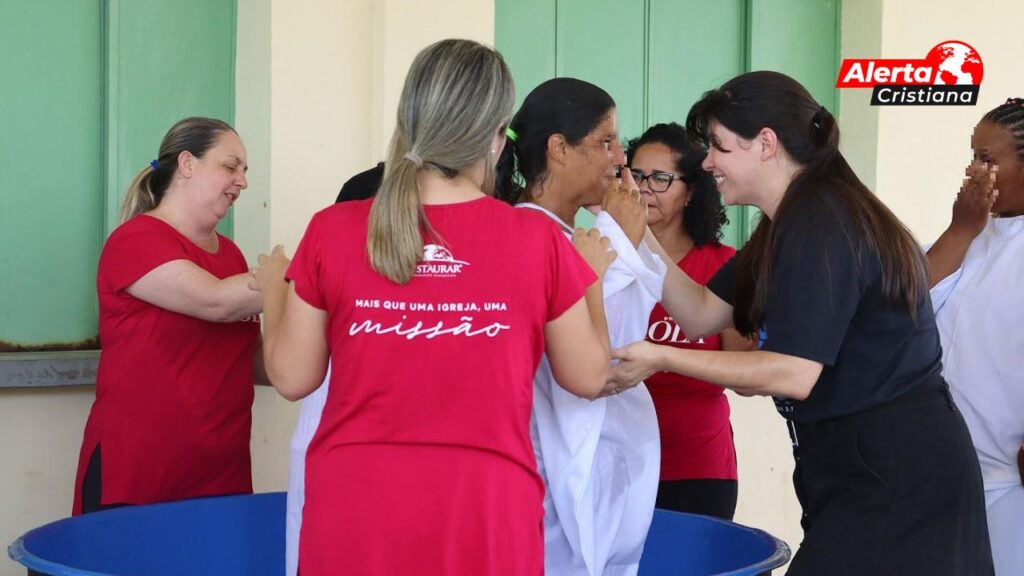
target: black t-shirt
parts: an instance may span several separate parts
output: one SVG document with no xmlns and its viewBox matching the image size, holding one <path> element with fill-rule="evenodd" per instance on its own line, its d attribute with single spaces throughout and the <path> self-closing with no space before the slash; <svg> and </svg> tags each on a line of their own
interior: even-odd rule
<svg viewBox="0 0 1024 576">
<path fill-rule="evenodd" d="M 893 302 L 883 297 L 881 265 L 876 252 L 871 251 L 852 222 L 848 212 L 833 201 L 818 198 L 792 208 L 787 229 L 779 239 L 775 253 L 762 334 L 762 349 L 820 362 L 825 366 L 808 398 L 802 401 L 776 398 L 776 407 L 784 417 L 802 422 L 813 422 L 863 411 L 895 399 L 941 371 L 941 347 L 930 299 L 925 292 L 916 309 L 916 323 L 911 317 L 904 301 Z M 729 304 L 733 302 L 734 259 L 729 261 L 707 285 L 710 290 Z M 847 237 L 861 247 L 859 259 Z"/>
</svg>

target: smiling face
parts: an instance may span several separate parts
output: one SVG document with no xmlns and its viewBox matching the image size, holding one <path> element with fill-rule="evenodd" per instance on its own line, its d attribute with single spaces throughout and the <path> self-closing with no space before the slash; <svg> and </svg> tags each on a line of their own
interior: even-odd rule
<svg viewBox="0 0 1024 576">
<path fill-rule="evenodd" d="M 190 162 L 191 168 L 190 182 L 194 200 L 198 203 L 212 211 L 218 220 L 222 219 L 247 185 L 246 172 L 248 168 L 246 150 L 237 134 L 231 131 L 226 131 L 221 133 L 215 142 L 201 158 L 192 157 Z"/>
<path fill-rule="evenodd" d="M 625 155 L 619 139 L 615 110 L 613 107 L 602 119 L 595 128 L 574 146 L 570 146 L 566 164 L 567 173 L 571 175 L 580 196 L 580 205 L 600 204 L 604 195 L 614 180 L 617 167 L 625 164 Z"/>
<path fill-rule="evenodd" d="M 710 121 L 709 126 L 709 141 L 708 154 L 701 167 L 714 176 L 718 188 L 726 205 L 757 205 L 762 193 L 758 184 L 762 179 L 761 169 L 760 148 L 751 140 L 745 139 L 715 121 Z"/>
<path fill-rule="evenodd" d="M 1012 134 L 1008 129 L 993 122 L 983 121 L 976 126 L 971 139 L 971 145 L 973 152 L 973 161 L 986 171 L 992 166 L 997 167 L 996 177 L 994 187 L 999 193 L 991 212 L 1003 216 L 1018 216 L 1024 214 L 1024 167 L 1017 153 L 1017 144 Z"/>
<path fill-rule="evenodd" d="M 678 172 L 677 163 L 680 155 L 661 142 L 649 142 L 636 149 L 630 167 L 635 173 L 647 177 L 639 187 L 648 206 L 648 224 L 655 227 L 681 225 L 684 210 L 691 193 Z M 651 189 L 651 181 L 655 179 L 662 179 L 661 184 L 655 183 L 656 188 L 661 189 L 666 180 L 672 181 L 663 191 L 656 192 Z"/>
</svg>

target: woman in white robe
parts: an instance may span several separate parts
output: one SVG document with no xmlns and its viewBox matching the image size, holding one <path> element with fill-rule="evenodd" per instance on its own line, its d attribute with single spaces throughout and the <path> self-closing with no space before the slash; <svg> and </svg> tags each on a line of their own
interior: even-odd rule
<svg viewBox="0 0 1024 576">
<path fill-rule="evenodd" d="M 544 358 L 534 379 L 534 406 L 531 427 L 538 467 L 545 482 L 545 572 L 562 576 L 635 575 L 653 514 L 660 467 L 660 440 L 653 400 L 643 384 L 622 392 L 610 387 L 605 397 L 591 402 L 565 393 L 556 383 Z M 541 84 L 528 95 L 510 124 L 509 141 L 499 165 L 498 196 L 524 209 L 535 209 L 548 215 L 570 236 L 577 211 L 584 206 L 602 206 L 594 224 L 618 255 L 604 276 L 603 289 L 611 346 L 616 347 L 645 338 L 650 311 L 659 300 L 667 266 L 641 242 L 646 228 L 646 205 L 627 169 L 622 183 L 615 174 L 626 162 L 616 125 L 614 102 L 600 87 L 572 78 L 557 78 Z"/>
</svg>

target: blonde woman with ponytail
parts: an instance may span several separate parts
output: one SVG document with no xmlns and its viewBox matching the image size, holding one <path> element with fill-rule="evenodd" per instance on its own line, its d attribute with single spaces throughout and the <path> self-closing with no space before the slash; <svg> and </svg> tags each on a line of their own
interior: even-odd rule
<svg viewBox="0 0 1024 576">
<path fill-rule="evenodd" d="M 495 161 L 503 146 L 514 95 L 510 72 L 497 52 L 469 40 L 444 40 L 425 49 L 415 58 L 405 83 L 382 185 L 375 199 L 334 205 L 314 216 L 290 264 L 280 247 L 261 259 L 256 278 L 264 296 L 265 358 L 271 382 L 286 399 L 302 399 L 321 384 L 330 358 L 332 367 L 326 405 L 306 459 L 306 495 L 299 548 L 299 572 L 302 576 L 420 574 L 540 575 L 543 571 L 542 513 L 543 485 L 537 473 L 529 432 L 533 375 L 545 350 L 563 387 L 588 399 L 601 393 L 608 371 L 608 344 L 590 316 L 601 304 L 599 276 L 614 257 L 598 234 L 575 233 L 576 250 L 544 215 L 515 209 L 493 198 Z M 596 324 L 604 324 L 603 310 L 597 310 Z"/>
<path fill-rule="evenodd" d="M 76 479 L 73 514 L 78 514 L 115 506 L 144 504 L 204 496 L 252 492 L 249 446 L 254 373 L 262 374 L 262 356 L 258 355 L 260 295 L 249 288 L 248 268 L 240 249 L 214 229 L 246 186 L 246 151 L 239 137 L 227 123 L 209 118 L 187 118 L 175 124 L 164 137 L 157 157 L 132 180 L 121 209 L 121 224 L 106 242 L 98 265 L 99 332 L 102 350 L 97 377 L 97 396 L 86 426 Z"/>
</svg>

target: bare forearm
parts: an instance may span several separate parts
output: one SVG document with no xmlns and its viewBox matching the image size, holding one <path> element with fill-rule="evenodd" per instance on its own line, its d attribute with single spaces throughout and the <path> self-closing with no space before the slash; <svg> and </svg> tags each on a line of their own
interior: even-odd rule
<svg viewBox="0 0 1024 576">
<path fill-rule="evenodd" d="M 777 353 L 764 351 L 737 352 L 729 351 L 703 351 L 660 347 L 660 361 L 661 369 L 706 381 L 746 394 L 778 396 L 800 400 L 805 399 L 809 394 L 821 371 L 822 365 L 812 361 Z"/>
<path fill-rule="evenodd" d="M 644 238 L 645 245 L 662 259 L 666 266 L 666 273 L 664 281 L 661 304 L 688 336 L 692 338 L 698 338 L 716 334 L 732 326 L 732 307 L 716 298 L 708 298 L 708 289 L 694 281 L 678 268 L 677 264 L 671 260 L 649 228 Z"/>
<path fill-rule="evenodd" d="M 249 287 L 251 276 L 247 273 L 233 276 L 219 281 L 212 300 L 208 305 L 212 316 L 224 322 L 233 322 L 252 317 L 259 314 L 262 308 L 261 294 Z"/>
<path fill-rule="evenodd" d="M 282 280 L 269 283 L 263 290 L 263 359 L 265 371 L 271 382 L 275 380 L 274 376 L 275 358 L 274 354 L 287 294 L 287 283 Z"/>
<path fill-rule="evenodd" d="M 929 286 L 933 287 L 961 267 L 974 236 L 948 228 L 939 238 L 927 253 L 927 257 L 929 268 Z"/>
<path fill-rule="evenodd" d="M 261 338 L 256 350 L 253 361 L 253 376 L 254 384 L 260 386 L 272 386 L 266 371 L 263 353 L 263 342 Z"/>
<path fill-rule="evenodd" d="M 603 288 L 603 283 L 599 280 L 591 284 L 587 289 L 585 293 L 585 300 L 590 318 L 593 324 L 595 332 L 601 343 L 606 353 L 610 352 L 611 348 L 606 314 L 604 305 Z"/>
</svg>

